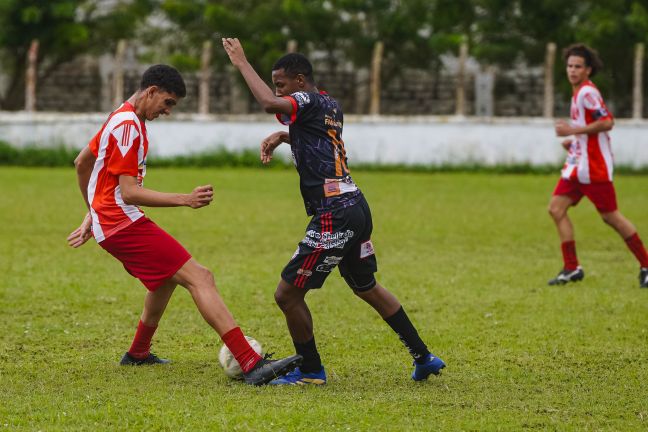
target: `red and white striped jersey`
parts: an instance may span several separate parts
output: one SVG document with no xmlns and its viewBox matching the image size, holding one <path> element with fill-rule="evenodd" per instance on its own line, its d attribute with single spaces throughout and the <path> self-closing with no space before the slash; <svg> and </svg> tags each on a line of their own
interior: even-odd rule
<svg viewBox="0 0 648 432">
<path fill-rule="evenodd" d="M 148 140 L 145 124 L 139 120 L 132 105 L 125 101 L 117 110 L 110 114 L 105 124 L 89 143 L 89 148 L 96 157 L 94 166 L 88 185 L 88 200 L 91 206 L 92 228 L 96 241 L 100 242 L 144 216 L 144 214 L 137 206 L 125 204 L 122 198 L 119 182 L 119 175 L 136 176 L 138 184 L 141 188 L 146 171 L 146 159 L 148 148 Z"/>
<path fill-rule="evenodd" d="M 613 157 L 610 138 L 606 131 L 594 134 L 580 134 L 575 136 L 570 147 L 566 161 L 562 171 L 562 178 L 577 181 L 584 184 L 603 182 L 611 182 L 613 178 Z M 609 119 L 613 118 L 607 109 L 599 91 L 591 81 L 587 80 L 574 92 L 571 102 L 571 125 L 578 127 L 583 127 L 598 120 Z"/>
</svg>

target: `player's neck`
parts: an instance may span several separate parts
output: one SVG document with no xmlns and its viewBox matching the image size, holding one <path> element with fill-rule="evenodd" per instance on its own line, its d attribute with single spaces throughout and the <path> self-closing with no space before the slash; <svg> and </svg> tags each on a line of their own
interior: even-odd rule
<svg viewBox="0 0 648 432">
<path fill-rule="evenodd" d="M 146 120 L 143 104 L 142 97 L 142 92 L 138 91 L 132 95 L 127 101 L 129 103 L 133 106 L 134 110 L 140 121 L 145 122 Z"/>
<path fill-rule="evenodd" d="M 577 83 L 572 84 L 572 88 L 573 92 L 575 92 L 586 83 L 589 81 L 589 77 L 586 78 L 582 80 Z"/>
</svg>

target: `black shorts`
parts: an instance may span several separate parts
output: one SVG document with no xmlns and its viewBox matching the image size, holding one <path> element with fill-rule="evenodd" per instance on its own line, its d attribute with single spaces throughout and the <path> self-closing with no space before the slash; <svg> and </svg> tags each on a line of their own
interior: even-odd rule
<svg viewBox="0 0 648 432">
<path fill-rule="evenodd" d="M 320 288 L 333 269 L 338 265 L 342 277 L 361 278 L 365 279 L 377 271 L 377 263 L 371 239 L 373 225 L 370 210 L 366 201 L 363 196 L 356 204 L 349 207 L 342 207 L 329 212 L 315 214 L 311 220 L 306 230 L 306 235 L 300 243 L 292 258 L 282 272 L 282 279 L 292 285 L 306 289 Z"/>
</svg>

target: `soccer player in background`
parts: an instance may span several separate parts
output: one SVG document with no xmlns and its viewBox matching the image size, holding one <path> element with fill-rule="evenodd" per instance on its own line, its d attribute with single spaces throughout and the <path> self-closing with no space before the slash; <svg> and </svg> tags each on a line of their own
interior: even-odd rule
<svg viewBox="0 0 648 432">
<path fill-rule="evenodd" d="M 320 288 L 331 271 L 338 265 L 341 274 L 355 294 L 374 308 L 395 332 L 413 357 L 415 367 L 411 377 L 417 381 L 426 380 L 431 373 L 437 375 L 445 365 L 443 361 L 429 352 L 398 300 L 375 280 L 374 274 L 377 270 L 376 258 L 371 240 L 372 220 L 369 207 L 363 195 L 350 176 L 342 137 L 343 113 L 336 100 L 316 88 L 311 63 L 302 54 L 289 54 L 279 59 L 273 67 L 272 76 L 275 92 L 270 89 L 249 64 L 238 39 L 223 38 L 223 45 L 233 65 L 238 68 L 255 98 L 268 113 L 275 113 L 281 123 L 289 126 L 289 132 L 276 132 L 264 139 L 261 145 L 261 159 L 264 164 L 271 161 L 274 149 L 282 143 L 290 143 L 293 159 L 300 177 L 300 188 L 307 214 L 312 217 L 303 239 L 282 273 L 275 295 L 276 302 L 284 314 L 296 351 L 304 359 L 301 367 L 269 384 L 326 384 L 326 374 L 316 347 L 311 313 L 304 299 L 309 290 Z"/>
<path fill-rule="evenodd" d="M 139 90 L 110 115 L 100 130 L 80 153 L 75 161 L 79 186 L 89 211 L 80 226 L 68 236 L 68 244 L 76 249 L 93 236 L 100 246 L 120 261 L 129 273 L 140 280 L 147 289 L 143 310 L 132 345 L 121 360 L 120 365 L 144 365 L 169 363 L 150 352 L 151 340 L 176 285 L 181 285 L 188 290 L 202 316 L 219 335 L 241 366 L 245 382 L 254 385 L 262 385 L 289 371 L 300 364 L 300 355 L 274 361 L 261 358 L 250 346 L 218 292 L 211 271 L 201 265 L 173 238 L 144 215 L 138 206 L 161 207 L 187 206 L 196 209 L 209 205 L 214 197 L 212 185 L 198 186 L 189 194 L 165 193 L 143 188 L 143 181 L 146 171 L 146 159 L 149 145 L 146 124 L 163 114 L 168 115 L 180 99 L 186 95 L 185 83 L 178 71 L 168 65 L 155 65 L 144 71 Z"/>
<path fill-rule="evenodd" d="M 639 282 L 641 287 L 648 287 L 648 255 L 634 225 L 618 211 L 615 190 L 613 184 L 613 159 L 609 134 L 614 124 L 614 119 L 606 107 L 599 91 L 590 79 L 601 69 L 602 63 L 596 51 L 582 44 L 574 44 L 565 49 L 563 55 L 566 62 L 566 73 L 573 90 L 570 113 L 571 122 L 558 121 L 555 126 L 556 136 L 569 137 L 561 143 L 568 153 L 560 178 L 549 204 L 548 211 L 556 225 L 561 242 L 564 266 L 557 276 L 549 281 L 549 285 L 557 285 L 583 280 L 584 272 L 577 259 L 573 226 L 567 214 L 569 208 L 578 204 L 584 195 L 593 203 L 604 222 L 611 226 L 624 240 L 640 264 Z"/>
</svg>

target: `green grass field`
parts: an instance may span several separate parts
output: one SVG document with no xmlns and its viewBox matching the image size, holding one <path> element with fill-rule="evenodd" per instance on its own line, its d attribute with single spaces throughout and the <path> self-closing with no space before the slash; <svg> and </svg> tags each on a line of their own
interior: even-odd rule
<svg viewBox="0 0 648 432">
<path fill-rule="evenodd" d="M 579 255 L 586 272 L 585 282 L 570 286 L 549 288 L 545 282 L 561 268 L 559 241 L 545 207 L 558 175 L 426 174 L 354 172 L 372 207 L 375 227 L 373 238 L 379 261 L 378 280 L 397 295 L 431 349 L 449 364 L 442 376 L 421 384 L 410 381 L 411 359 L 387 325 L 369 307 L 354 297 L 336 272 L 324 288 L 309 295 L 318 343 L 329 374 L 329 385 L 318 388 L 252 388 L 227 379 L 218 366 L 219 339 L 198 314 L 188 294 L 179 287 L 154 339 L 154 351 L 174 361 L 169 367 L 123 368 L 116 364 L 131 342 L 146 289 L 124 271 L 120 264 L 92 242 L 77 251 L 66 246 L 65 238 L 83 217 L 83 207 L 72 169 L 0 168 L 0 430 L 349 430 L 353 431 L 452 430 L 646 430 L 648 426 L 648 290 L 638 288 L 638 265 L 619 237 L 599 219 L 588 201 L 570 212 L 576 227 Z M 280 356 L 292 353 L 292 345 L 273 295 L 280 271 L 302 237 L 307 221 L 298 192 L 297 174 L 283 170 L 150 169 L 145 185 L 158 190 L 187 191 L 199 184 L 215 184 L 215 203 L 204 209 L 148 209 L 147 214 L 184 244 L 200 262 L 213 269 L 222 294 L 244 330 Z M 621 176 L 616 181 L 620 207 L 648 241 L 648 177 Z"/>
</svg>

